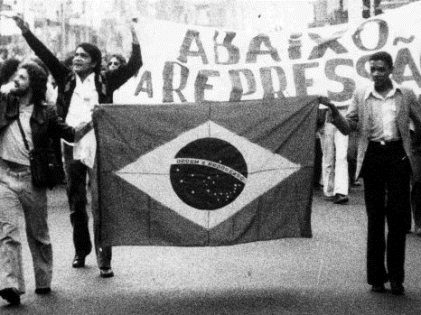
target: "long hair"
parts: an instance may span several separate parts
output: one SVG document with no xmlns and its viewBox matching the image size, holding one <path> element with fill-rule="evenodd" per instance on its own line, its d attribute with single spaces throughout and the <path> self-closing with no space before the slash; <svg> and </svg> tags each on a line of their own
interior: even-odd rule
<svg viewBox="0 0 421 315">
<path fill-rule="evenodd" d="M 80 47 L 87 52 L 90 56 L 92 60 L 92 62 L 96 62 L 96 64 L 94 68 L 94 72 L 98 74 L 99 72 L 100 74 L 102 63 L 102 54 L 98 47 L 92 44 L 88 43 L 85 42 L 78 45 L 76 49 Z"/>
<path fill-rule="evenodd" d="M 0 72 L 0 85 L 2 85 L 8 83 L 16 72 L 20 63 L 19 59 L 11 58 L 4 61 L 5 62 L 1 65 Z"/>
<path fill-rule="evenodd" d="M 29 62 L 33 62 L 40 66 L 46 73 L 47 75 L 48 76 L 50 72 L 48 68 L 45 64 L 39 57 L 35 56 L 31 56 L 28 60 L 24 60 L 23 63 Z"/>
<path fill-rule="evenodd" d="M 116 58 L 120 63 L 120 67 L 126 65 L 127 62 L 125 57 L 121 54 L 112 54 L 108 59 L 108 61 L 109 63 L 112 58 Z"/>
<path fill-rule="evenodd" d="M 48 78 L 46 72 L 39 65 L 34 62 L 27 62 L 20 65 L 18 69 L 25 69 L 27 72 L 29 77 L 30 85 L 32 89 L 32 100 L 36 106 L 37 105 L 45 101 L 46 97 L 47 86 L 47 82 Z"/>
</svg>

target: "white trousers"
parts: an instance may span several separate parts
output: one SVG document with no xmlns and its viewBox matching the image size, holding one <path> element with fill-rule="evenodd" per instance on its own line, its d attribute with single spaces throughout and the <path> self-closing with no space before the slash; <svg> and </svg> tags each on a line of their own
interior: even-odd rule
<svg viewBox="0 0 421 315">
<path fill-rule="evenodd" d="M 322 151 L 323 152 L 322 165 L 323 189 L 324 195 L 330 197 L 336 194 L 348 195 L 349 185 L 348 163 L 347 159 L 348 145 L 348 136 L 343 135 L 333 124 L 326 122 L 320 131 Z"/>
</svg>

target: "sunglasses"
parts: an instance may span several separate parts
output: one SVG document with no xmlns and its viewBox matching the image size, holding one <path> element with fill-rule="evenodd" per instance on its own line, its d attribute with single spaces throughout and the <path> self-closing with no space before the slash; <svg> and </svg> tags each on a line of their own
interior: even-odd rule
<svg viewBox="0 0 421 315">
<path fill-rule="evenodd" d="M 118 66 L 121 64 L 118 62 L 109 62 L 108 65 L 109 66 L 113 65 Z"/>
</svg>

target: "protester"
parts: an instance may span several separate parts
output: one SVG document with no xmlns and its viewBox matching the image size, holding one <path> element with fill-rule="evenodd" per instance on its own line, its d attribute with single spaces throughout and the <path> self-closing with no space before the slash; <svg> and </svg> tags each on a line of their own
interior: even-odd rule
<svg viewBox="0 0 421 315">
<path fill-rule="evenodd" d="M 349 189 L 348 164 L 347 156 L 348 150 L 348 136 L 344 135 L 332 124 L 326 121 L 324 125 L 319 131 L 321 139 L 322 149 L 322 167 L 323 189 L 324 194 L 327 200 L 331 200 L 336 204 L 346 204 L 349 200 L 348 193 Z M 346 113 L 346 109 L 341 109 L 341 111 L 345 110 Z"/>
<path fill-rule="evenodd" d="M 47 76 L 43 69 L 34 63 L 24 63 L 19 67 L 9 94 L 0 93 L 0 263 L 0 296 L 11 304 L 16 305 L 20 304 L 20 295 L 25 293 L 25 286 L 22 262 L 22 252 L 19 222 L 22 210 L 24 214 L 27 238 L 34 266 L 36 294 L 48 294 L 51 290 L 53 259 L 47 219 L 47 200 L 46 187 L 35 187 L 32 181 L 28 148 L 42 149 L 46 150 L 53 138 L 60 137 L 73 142 L 75 134 L 74 129 L 63 122 L 56 112 L 54 107 L 45 103 Z M 27 142 L 27 148 L 24 138 Z"/>
<path fill-rule="evenodd" d="M 391 55 L 386 52 L 377 52 L 369 57 L 370 71 L 374 84 L 356 90 L 345 118 L 339 112 L 327 97 L 320 97 L 319 101 L 329 107 L 332 117 L 332 122 L 343 134 L 349 134 L 351 130 L 358 130 L 358 144 L 357 177 L 361 176 L 364 181 L 364 193 L 368 222 L 367 253 L 367 281 L 372 287 L 372 292 L 385 292 L 385 283 L 390 281 L 391 292 L 396 295 L 404 294 L 404 270 L 406 235 L 408 218 L 411 214 L 410 203 L 410 177 L 411 167 L 409 159 L 411 155 L 410 120 L 414 123 L 414 139 L 421 139 L 421 109 L 412 90 L 399 85 L 390 78 L 393 70 L 393 61 Z M 387 240 L 385 238 L 385 219 L 388 227 Z"/>
<path fill-rule="evenodd" d="M 57 89 L 53 86 L 54 79 L 46 66 L 42 61 L 41 59 L 35 56 L 31 56 L 31 57 L 27 59 L 27 61 L 31 61 L 36 63 L 46 72 L 48 77 L 47 84 L 46 101 L 51 104 L 55 104 L 57 99 Z"/>
<path fill-rule="evenodd" d="M 123 66 L 127 63 L 125 57 L 120 54 L 114 54 L 110 56 L 109 61 L 107 65 L 108 66 L 108 70 L 112 71 L 117 69 Z"/>
<path fill-rule="evenodd" d="M 96 104 L 111 103 L 113 92 L 122 85 L 139 70 L 142 64 L 139 42 L 133 24 L 131 25 L 132 41 L 132 54 L 127 64 L 117 70 L 101 73 L 101 67 L 102 59 L 101 52 L 96 46 L 89 43 L 82 43 L 77 46 L 73 60 L 72 70 L 68 68 L 56 58 L 54 54 L 39 41 L 29 29 L 28 24 L 19 16 L 15 16 L 15 20 L 28 44 L 38 57 L 46 64 L 54 78 L 58 87 L 57 112 L 69 125 L 74 126 L 82 122 L 90 122 L 93 109 Z M 99 247 L 99 216 L 96 175 L 96 169 L 95 165 L 91 168 L 82 163 L 81 159 L 75 159 L 73 155 L 74 151 L 73 144 L 65 143 L 64 152 L 68 199 L 70 208 L 70 216 L 73 227 L 73 240 L 75 248 L 75 256 L 72 263 L 73 268 L 80 268 L 85 266 L 85 259 L 92 249 L 88 225 L 88 217 L 86 209 L 87 201 L 87 173 L 91 181 L 92 208 L 94 227 L 94 239 L 97 261 L 101 277 L 110 277 L 114 275 L 111 265 L 111 247 Z"/>
</svg>

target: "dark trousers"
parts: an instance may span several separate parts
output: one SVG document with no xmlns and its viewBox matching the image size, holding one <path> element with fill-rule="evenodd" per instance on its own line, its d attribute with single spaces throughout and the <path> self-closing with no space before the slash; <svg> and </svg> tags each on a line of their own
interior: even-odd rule
<svg viewBox="0 0 421 315">
<path fill-rule="evenodd" d="M 322 157 L 323 155 L 321 146 L 321 142 L 320 138 L 316 138 L 315 155 L 314 174 L 313 183 L 314 187 L 319 187 L 320 185 L 320 181 L 322 174 Z"/>
<path fill-rule="evenodd" d="M 421 228 L 421 182 L 415 179 L 412 183 L 411 198 L 411 202 L 413 219 L 415 227 L 416 228 Z M 408 223 L 411 225 L 412 222 Z"/>
<path fill-rule="evenodd" d="M 79 256 L 86 256 L 92 251 L 92 245 L 89 230 L 89 217 L 87 213 L 87 175 L 89 175 L 91 187 L 92 209 L 94 237 L 94 241 L 98 267 L 101 268 L 111 268 L 111 261 L 112 251 L 111 247 L 99 247 L 99 219 L 98 192 L 95 169 L 91 169 L 79 161 L 73 159 L 73 147 L 69 146 L 65 144 L 63 152 L 67 184 L 67 193 L 70 210 L 70 218 L 73 229 L 73 241 L 75 249 L 75 254 Z"/>
<path fill-rule="evenodd" d="M 363 164 L 362 175 L 364 182 L 364 190 L 365 202 L 368 219 L 367 254 L 367 280 L 370 285 L 378 285 L 388 281 L 400 283 L 404 282 L 404 269 L 406 236 L 408 221 L 411 215 L 410 204 L 410 167 L 409 160 L 402 146 L 402 141 L 383 144 L 370 141 Z M 385 235 L 385 223 L 387 223 L 387 239 Z"/>
<path fill-rule="evenodd" d="M 412 185 L 411 194 L 411 203 L 413 219 L 415 228 L 421 228 L 421 153 L 417 150 L 412 151 L 412 161 L 413 159 L 412 168 L 412 176 L 411 187 Z M 411 227 L 411 222 L 410 223 L 410 229 Z"/>
</svg>

